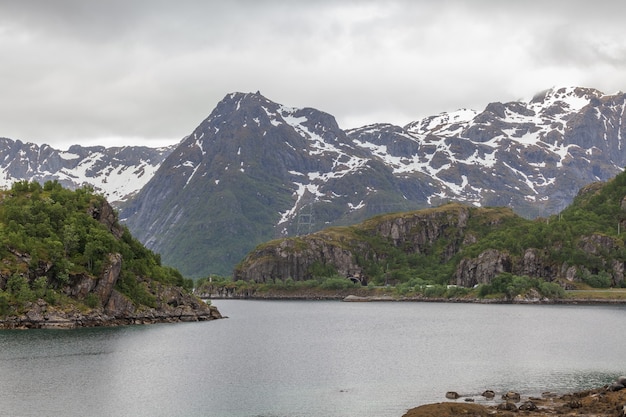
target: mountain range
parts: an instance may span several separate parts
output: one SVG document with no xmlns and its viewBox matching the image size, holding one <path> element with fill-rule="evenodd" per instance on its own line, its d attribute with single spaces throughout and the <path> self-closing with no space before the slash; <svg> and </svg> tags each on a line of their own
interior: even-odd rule
<svg viewBox="0 0 626 417">
<path fill-rule="evenodd" d="M 55 149 L 48 145 L 39 145 L 0 137 L 0 187 L 9 188 L 13 182 L 25 180 L 43 183 L 49 180 L 55 180 L 64 186 L 72 189 L 86 185 L 90 185 L 114 204 L 124 202 L 136 194 L 152 177 L 165 157 L 174 150 L 175 146 L 156 148 L 138 146 L 120 147 L 106 147 L 102 146 L 86 147 L 74 145 L 65 151 Z"/>
<path fill-rule="evenodd" d="M 274 102 L 258 93 L 229 93 L 199 125 L 176 146 L 156 149 L 141 147 L 104 148 L 72 146 L 67 152 L 7 139 L 0 141 L 0 173 L 5 184 L 19 179 L 38 180 L 56 179 L 71 187 L 87 183 L 109 197 L 134 235 L 148 247 L 161 254 L 164 263 L 175 267 L 188 277 L 200 277 L 213 273 L 227 276 L 253 247 L 270 239 L 309 233 L 333 225 L 353 224 L 377 214 L 424 208 L 455 200 L 475 206 L 507 206 L 530 218 L 557 213 L 570 203 L 580 188 L 590 183 L 609 180 L 623 170 L 626 154 L 623 150 L 626 95 L 620 92 L 610 96 L 592 88 L 569 87 L 548 89 L 530 99 L 506 103 L 492 102 L 481 112 L 464 109 L 421 119 L 403 126 L 376 124 L 348 130 L 341 129 L 332 115 L 312 108 L 292 108 Z"/>
</svg>

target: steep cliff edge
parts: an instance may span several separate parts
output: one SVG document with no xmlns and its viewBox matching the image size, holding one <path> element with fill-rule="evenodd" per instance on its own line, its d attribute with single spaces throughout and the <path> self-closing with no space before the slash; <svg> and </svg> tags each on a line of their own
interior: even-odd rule
<svg viewBox="0 0 626 417">
<path fill-rule="evenodd" d="M 330 276 L 339 276 L 366 285 L 378 285 L 411 283 L 415 285 L 436 284 L 472 287 L 478 284 L 487 284 L 500 274 L 506 273 L 548 281 L 558 281 L 564 287 L 580 280 L 604 286 L 623 286 L 626 255 L 622 230 L 626 225 L 626 174 L 621 174 L 608 182 L 589 185 L 580 191 L 573 204 L 557 215 L 530 221 L 518 216 L 507 208 L 482 208 L 449 203 L 438 208 L 378 216 L 358 225 L 333 228 L 309 235 L 272 241 L 257 247 L 234 270 L 234 279 L 258 282 L 300 281 Z"/>
</svg>

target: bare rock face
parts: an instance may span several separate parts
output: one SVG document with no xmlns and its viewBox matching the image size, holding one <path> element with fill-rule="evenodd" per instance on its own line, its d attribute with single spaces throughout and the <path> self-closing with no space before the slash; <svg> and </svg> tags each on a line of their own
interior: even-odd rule
<svg viewBox="0 0 626 417">
<path fill-rule="evenodd" d="M 409 216 L 401 216 L 380 223 L 374 232 L 391 240 L 395 246 L 401 246 L 411 253 L 422 253 L 443 237 L 447 237 L 451 242 L 445 252 L 446 261 L 457 253 L 466 227 L 470 216 L 469 207 L 455 205 L 446 210 L 424 210 Z"/>
<path fill-rule="evenodd" d="M 379 256 L 368 243 L 348 234 L 338 234 L 331 231 L 323 231 L 308 236 L 271 242 L 258 248 L 247 256 L 234 273 L 235 280 L 262 282 L 284 281 L 289 278 L 296 280 L 306 280 L 312 278 L 311 269 L 314 265 L 332 265 L 339 275 L 367 284 L 367 280 L 362 267 L 356 259 L 360 256 L 370 256 L 375 260 Z M 393 245 L 412 253 L 425 253 L 435 242 L 444 237 L 449 241 L 443 255 L 446 261 L 456 254 L 464 242 L 464 233 L 470 214 L 469 207 L 458 205 L 451 205 L 443 209 L 424 210 L 410 213 L 400 216 L 390 216 L 382 220 L 365 226 L 369 234 L 378 235 L 387 240 Z"/>
<path fill-rule="evenodd" d="M 83 299 L 91 292 L 97 294 L 103 305 L 106 305 L 117 282 L 121 270 L 122 258 L 121 254 L 108 254 L 108 265 L 100 277 L 95 277 L 85 274 L 78 275 L 73 277 L 70 284 L 65 287 L 65 294 Z"/>
<path fill-rule="evenodd" d="M 580 248 L 585 252 L 589 254 L 596 255 L 604 251 L 614 250 L 616 244 L 613 237 L 600 234 L 594 234 L 582 238 L 579 244 Z"/>
<path fill-rule="evenodd" d="M 318 238 L 307 239 L 306 245 L 297 239 L 284 240 L 278 245 L 268 245 L 259 249 L 249 256 L 247 267 L 236 272 L 236 279 L 240 279 L 263 283 L 279 280 L 284 281 L 289 278 L 297 280 L 306 280 L 312 278 L 311 267 L 317 263 L 321 265 L 334 265 L 338 273 L 344 276 L 351 276 L 358 277 L 362 275 L 362 269 L 355 262 L 352 252 L 328 241 L 322 236 Z"/>
<path fill-rule="evenodd" d="M 106 226 L 107 230 L 110 232 L 118 239 L 122 238 L 123 231 L 122 227 L 119 225 L 118 221 L 117 216 L 113 208 L 107 201 L 103 200 L 102 204 L 90 207 L 89 213 L 91 216 L 102 224 Z"/>
<path fill-rule="evenodd" d="M 467 287 L 472 287 L 478 284 L 487 284 L 497 275 L 504 272 L 510 272 L 512 268 L 512 263 L 508 254 L 492 249 L 482 252 L 477 258 L 467 258 L 462 260 L 457 268 L 455 275 L 455 279 L 456 285 Z"/>
<path fill-rule="evenodd" d="M 550 280 L 557 275 L 552 264 L 545 260 L 547 254 L 545 250 L 542 250 L 533 248 L 529 248 L 524 253 L 524 255 L 521 260 L 521 264 L 519 267 L 519 275 L 542 278 L 548 280 Z"/>
<path fill-rule="evenodd" d="M 105 313 L 114 317 L 127 317 L 133 314 L 136 310 L 132 302 L 126 297 L 122 294 L 116 290 L 113 290 L 110 295 L 105 305 L 104 310 Z"/>
<path fill-rule="evenodd" d="M 114 287 L 118 280 L 121 271 L 122 263 L 122 255 L 117 253 L 115 254 L 109 254 L 108 258 L 108 266 L 104 271 L 95 288 L 94 291 L 98 296 L 105 306 L 108 302 Z"/>
<path fill-rule="evenodd" d="M 613 273 L 613 283 L 611 283 L 615 286 L 620 286 L 621 284 L 624 280 L 624 274 L 625 266 L 624 262 L 619 261 L 614 259 L 612 267 Z"/>
</svg>

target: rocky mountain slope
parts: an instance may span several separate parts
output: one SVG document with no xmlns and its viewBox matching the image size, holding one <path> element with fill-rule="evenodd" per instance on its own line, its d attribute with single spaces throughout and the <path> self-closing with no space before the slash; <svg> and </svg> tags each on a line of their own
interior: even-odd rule
<svg viewBox="0 0 626 417">
<path fill-rule="evenodd" d="M 604 286 L 623 286 L 626 261 L 622 233 L 626 224 L 626 172 L 605 183 L 597 183 L 583 188 L 573 203 L 558 215 L 532 220 L 521 218 L 507 208 L 481 208 L 452 203 L 435 208 L 403 213 L 380 215 L 354 226 L 330 228 L 305 236 L 274 240 L 256 247 L 236 269 L 234 279 L 261 283 L 294 280 L 302 281 L 319 278 L 319 272 L 351 279 L 364 285 L 404 284 L 412 282 L 472 287 L 478 284 L 489 284 L 495 276 L 506 273 L 549 281 L 560 280 L 566 287 L 568 282 L 581 281 L 598 283 Z"/>
<path fill-rule="evenodd" d="M 222 100 L 208 118 L 197 127 L 163 163 L 153 178 L 122 213 L 128 226 L 148 247 L 162 254 L 164 261 L 192 276 L 214 273 L 229 274 L 233 266 L 255 245 L 274 237 L 305 233 L 330 223 L 352 223 L 385 208 L 405 208 L 418 205 L 421 190 L 430 187 L 417 183 L 403 191 L 389 167 L 367 150 L 356 146 L 330 115 L 311 108 L 297 109 L 279 105 L 258 94 L 234 93 Z"/>
</svg>

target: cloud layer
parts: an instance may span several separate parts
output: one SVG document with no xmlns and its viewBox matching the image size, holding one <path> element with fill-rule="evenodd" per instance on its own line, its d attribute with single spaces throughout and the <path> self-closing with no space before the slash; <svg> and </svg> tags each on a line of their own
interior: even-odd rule
<svg viewBox="0 0 626 417">
<path fill-rule="evenodd" d="M 33 0 L 16 2 L 0 0 L 0 92 L 0 136 L 63 147 L 72 143 L 114 145 L 176 143 L 202 121 L 228 92 L 260 90 L 266 97 L 289 106 L 314 107 L 335 115 L 341 127 L 348 128 L 376 122 L 389 122 L 402 125 L 426 116 L 463 107 L 482 109 L 488 102 L 531 98 L 538 91 L 558 85 L 592 86 L 610 94 L 625 88 L 626 52 L 625 2 L 563 0 L 514 2 L 494 0 L 317 1 L 239 0 L 224 2 L 196 0 L 109 0 L 97 3 L 78 0 Z"/>
</svg>

